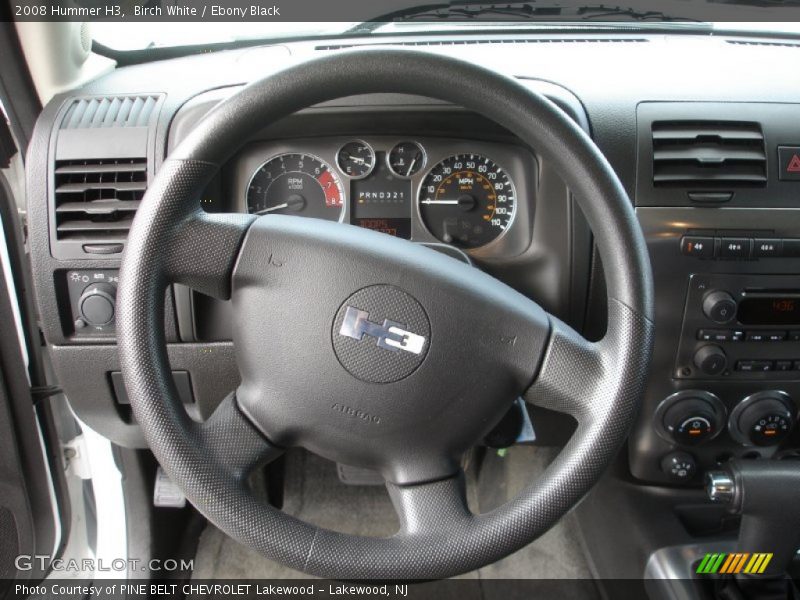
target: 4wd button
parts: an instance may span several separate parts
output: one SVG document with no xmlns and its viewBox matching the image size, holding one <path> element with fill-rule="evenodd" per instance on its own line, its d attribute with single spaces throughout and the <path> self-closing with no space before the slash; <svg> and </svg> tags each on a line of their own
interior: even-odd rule
<svg viewBox="0 0 800 600">
<path fill-rule="evenodd" d="M 789 180 L 800 181 L 800 146 L 778 146 L 779 168 L 779 178 L 782 180 Z"/>
<path fill-rule="evenodd" d="M 782 239 L 760 239 L 758 238 L 754 240 L 754 248 L 753 255 L 756 257 L 763 258 L 780 257 L 782 253 Z"/>
<path fill-rule="evenodd" d="M 681 251 L 683 255 L 690 256 L 697 258 L 709 258 L 713 257 L 714 247 L 714 239 L 711 237 L 685 236 L 681 239 Z"/>
<path fill-rule="evenodd" d="M 752 240 L 748 238 L 726 238 L 721 238 L 718 255 L 723 258 L 749 258 L 751 253 Z"/>
</svg>

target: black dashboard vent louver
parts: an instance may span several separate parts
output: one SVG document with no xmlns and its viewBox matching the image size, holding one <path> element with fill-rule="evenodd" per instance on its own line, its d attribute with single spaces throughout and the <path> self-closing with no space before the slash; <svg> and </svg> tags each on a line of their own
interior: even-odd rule
<svg viewBox="0 0 800 600">
<path fill-rule="evenodd" d="M 374 42 L 343 44 L 324 45 L 316 46 L 315 49 L 319 51 L 325 51 L 338 50 L 366 46 L 446 46 L 469 45 L 502 44 L 581 44 L 644 43 L 649 41 L 645 38 L 595 38 L 591 37 L 571 38 L 550 38 L 532 37 L 530 38 L 504 38 L 425 40 L 389 42 Z"/>
<path fill-rule="evenodd" d="M 58 161 L 55 166 L 55 202 L 56 238 L 60 240 L 71 240 L 103 243 L 124 241 L 130 228 L 133 217 L 147 188 L 147 158 L 107 160 L 76 160 Z"/>
<path fill-rule="evenodd" d="M 767 164 L 764 137 L 760 125 L 754 122 L 724 121 L 688 121 L 657 121 L 652 123 L 653 165 L 653 184 L 658 187 L 717 187 L 764 186 L 767 181 Z"/>
<path fill-rule="evenodd" d="M 131 96 L 82 98 L 75 100 L 68 110 L 62 122 L 61 129 L 82 129 L 116 127 L 144 127 L 149 124 L 160 97 L 153 95 Z"/>
<path fill-rule="evenodd" d="M 769 41 L 757 40 L 726 40 L 728 44 L 746 46 L 757 46 L 780 47 L 800 48 L 800 43 L 794 42 Z"/>
</svg>

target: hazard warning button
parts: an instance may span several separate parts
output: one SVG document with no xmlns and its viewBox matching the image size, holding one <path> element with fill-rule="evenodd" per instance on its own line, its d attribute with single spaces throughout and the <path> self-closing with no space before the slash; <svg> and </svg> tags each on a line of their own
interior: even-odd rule
<svg viewBox="0 0 800 600">
<path fill-rule="evenodd" d="M 780 180 L 793 180 L 800 181 L 800 146 L 778 146 L 779 164 Z"/>
</svg>

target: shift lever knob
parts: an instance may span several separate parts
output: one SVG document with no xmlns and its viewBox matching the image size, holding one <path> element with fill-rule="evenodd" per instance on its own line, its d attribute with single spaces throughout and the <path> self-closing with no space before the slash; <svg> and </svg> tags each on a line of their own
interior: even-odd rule
<svg viewBox="0 0 800 600">
<path fill-rule="evenodd" d="M 741 515 L 741 525 L 736 552 L 751 553 L 772 553 L 773 557 L 763 574 L 769 576 L 783 576 L 800 544 L 800 462 L 789 460 L 780 461 L 768 460 L 732 460 L 721 469 L 706 473 L 707 492 L 712 500 L 728 504 L 731 512 Z"/>
</svg>

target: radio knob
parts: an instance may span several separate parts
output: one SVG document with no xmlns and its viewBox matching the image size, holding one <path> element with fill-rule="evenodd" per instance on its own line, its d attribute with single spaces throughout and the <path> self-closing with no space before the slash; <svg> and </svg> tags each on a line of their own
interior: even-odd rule
<svg viewBox="0 0 800 600">
<path fill-rule="evenodd" d="M 694 356 L 694 362 L 698 369 L 705 374 L 714 376 L 723 373 L 727 365 L 727 358 L 725 353 L 719 346 L 713 345 L 706 345 L 697 350 Z"/>
<path fill-rule="evenodd" d="M 106 283 L 91 284 L 83 291 L 78 304 L 81 319 L 91 326 L 103 326 L 112 322 L 115 316 L 115 306 L 116 286 Z"/>
<path fill-rule="evenodd" d="M 703 299 L 702 308 L 705 315 L 711 320 L 717 323 L 722 324 L 728 323 L 733 320 L 736 313 L 737 303 L 731 294 L 725 291 L 717 290 L 708 292 Z"/>
</svg>

